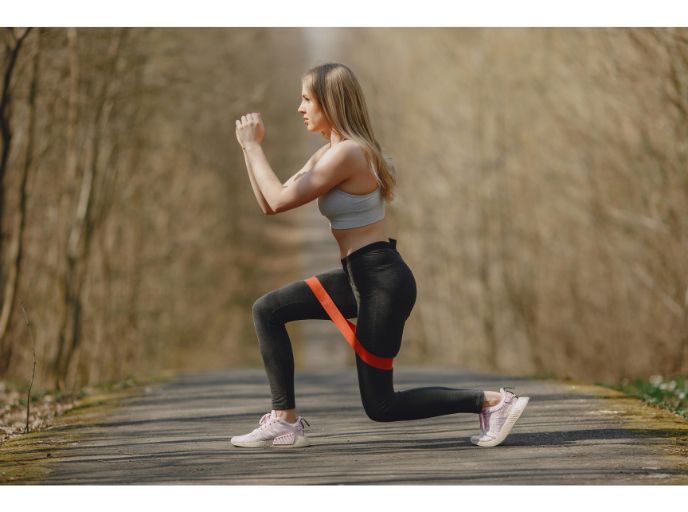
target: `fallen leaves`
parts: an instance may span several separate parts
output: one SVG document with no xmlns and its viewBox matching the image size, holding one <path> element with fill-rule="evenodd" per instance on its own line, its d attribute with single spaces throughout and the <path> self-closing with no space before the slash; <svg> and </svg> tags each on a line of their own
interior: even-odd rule
<svg viewBox="0 0 688 512">
<path fill-rule="evenodd" d="M 0 381 L 0 444 L 10 437 L 24 433 L 26 428 L 26 392 L 9 389 L 6 383 Z M 44 393 L 41 397 L 33 396 L 30 411 L 29 422 L 30 432 L 42 430 L 51 426 L 55 418 L 76 407 L 81 403 L 78 396 L 59 396 L 49 393 Z"/>
</svg>

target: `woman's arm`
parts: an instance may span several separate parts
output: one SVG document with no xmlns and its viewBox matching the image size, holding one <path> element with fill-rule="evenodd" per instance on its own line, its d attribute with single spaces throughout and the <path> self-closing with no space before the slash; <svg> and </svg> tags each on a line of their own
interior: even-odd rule
<svg viewBox="0 0 688 512">
<path fill-rule="evenodd" d="M 261 208 L 267 214 L 281 213 L 306 203 L 318 197 L 347 178 L 351 167 L 352 145 L 340 144 L 330 152 L 325 151 L 325 147 L 321 148 L 324 152 L 323 158 L 312 157 L 303 169 L 289 180 L 284 186 L 271 167 L 261 145 L 265 131 L 260 113 L 249 113 L 236 120 L 236 136 L 244 151 L 246 163 L 254 192 Z"/>
<path fill-rule="evenodd" d="M 255 177 L 252 166 L 247 153 L 244 151 L 244 158 L 252 188 L 260 207 L 264 214 L 268 215 L 272 215 L 276 213 L 270 206 L 266 200 Z M 282 188 L 287 188 L 306 173 L 311 170 L 314 165 L 330 146 L 329 142 L 317 150 L 300 170 L 289 178 L 282 186 Z"/>
<path fill-rule="evenodd" d="M 303 175 L 311 170 L 315 164 L 330 147 L 330 143 L 327 143 L 320 148 L 313 154 L 302 168 L 288 179 L 283 185 L 283 188 L 287 188 L 293 183 L 302 177 Z"/>
<path fill-rule="evenodd" d="M 271 215 L 275 213 L 273 209 L 269 205 L 265 199 L 260 189 L 253 173 L 253 170 L 246 151 L 243 151 L 244 158 L 248 173 L 251 185 L 255 196 L 263 213 L 267 215 Z"/>
<path fill-rule="evenodd" d="M 255 141 L 244 143 L 244 153 L 247 159 L 258 188 L 271 211 L 276 212 L 275 205 L 279 198 L 282 187 L 282 183 L 276 175 L 269 163 L 260 143 Z"/>
<path fill-rule="evenodd" d="M 355 143 L 351 144 L 343 143 L 337 144 L 331 151 L 327 151 L 308 168 L 304 172 L 300 171 L 283 185 L 275 174 L 268 161 L 259 142 L 249 141 L 244 144 L 245 151 L 251 164 L 256 182 L 266 201 L 274 213 L 281 213 L 305 204 L 321 196 L 335 186 L 349 178 L 352 171 L 360 164 L 361 150 Z"/>
</svg>

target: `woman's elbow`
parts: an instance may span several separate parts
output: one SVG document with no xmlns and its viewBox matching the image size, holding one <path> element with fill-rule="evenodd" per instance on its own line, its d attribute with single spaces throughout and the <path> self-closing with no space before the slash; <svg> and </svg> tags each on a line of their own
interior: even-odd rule
<svg viewBox="0 0 688 512">
<path fill-rule="evenodd" d="M 270 216 L 271 215 L 276 215 L 278 212 L 274 210 L 269 207 L 265 208 L 267 209 L 263 209 L 263 214 L 266 215 Z"/>
<path fill-rule="evenodd" d="M 281 213 L 285 211 L 284 205 L 280 204 L 275 204 L 271 205 L 267 204 L 266 206 L 267 210 L 266 214 L 269 215 L 275 215 Z"/>
</svg>

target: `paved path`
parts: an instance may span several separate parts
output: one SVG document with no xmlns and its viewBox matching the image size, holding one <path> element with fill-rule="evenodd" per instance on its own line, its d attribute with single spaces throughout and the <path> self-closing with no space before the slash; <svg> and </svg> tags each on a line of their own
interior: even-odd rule
<svg viewBox="0 0 688 512">
<path fill-rule="evenodd" d="M 532 396 L 531 403 L 505 444 L 495 448 L 476 448 L 468 441 L 479 425 L 473 413 L 391 423 L 374 423 L 365 416 L 361 407 L 354 370 L 300 371 L 297 376 L 297 404 L 311 424 L 310 435 L 313 445 L 303 450 L 237 449 L 229 444 L 230 435 L 249 431 L 269 406 L 267 382 L 261 369 L 245 369 L 184 376 L 149 388 L 146 393 L 128 399 L 106 417 L 83 420 L 42 434 L 52 436 L 52 448 L 32 449 L 48 471 L 43 483 L 54 484 L 523 484 L 629 484 L 688 483 L 687 459 L 688 425 L 680 419 L 604 389 L 440 369 L 395 369 L 397 390 L 430 384 L 494 389 L 512 383 L 521 394 Z M 55 436 L 70 438 L 56 450 Z"/>
</svg>

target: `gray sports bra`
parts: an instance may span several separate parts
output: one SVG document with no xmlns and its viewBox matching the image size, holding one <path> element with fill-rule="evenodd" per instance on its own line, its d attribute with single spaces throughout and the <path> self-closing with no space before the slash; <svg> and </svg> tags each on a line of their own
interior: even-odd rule
<svg viewBox="0 0 688 512">
<path fill-rule="evenodd" d="M 364 226 L 378 221 L 384 218 L 385 214 L 384 203 L 381 196 L 381 190 L 379 186 L 369 194 L 350 194 L 336 187 L 318 198 L 318 207 L 321 213 L 329 219 L 331 229 L 344 229 Z"/>
</svg>

